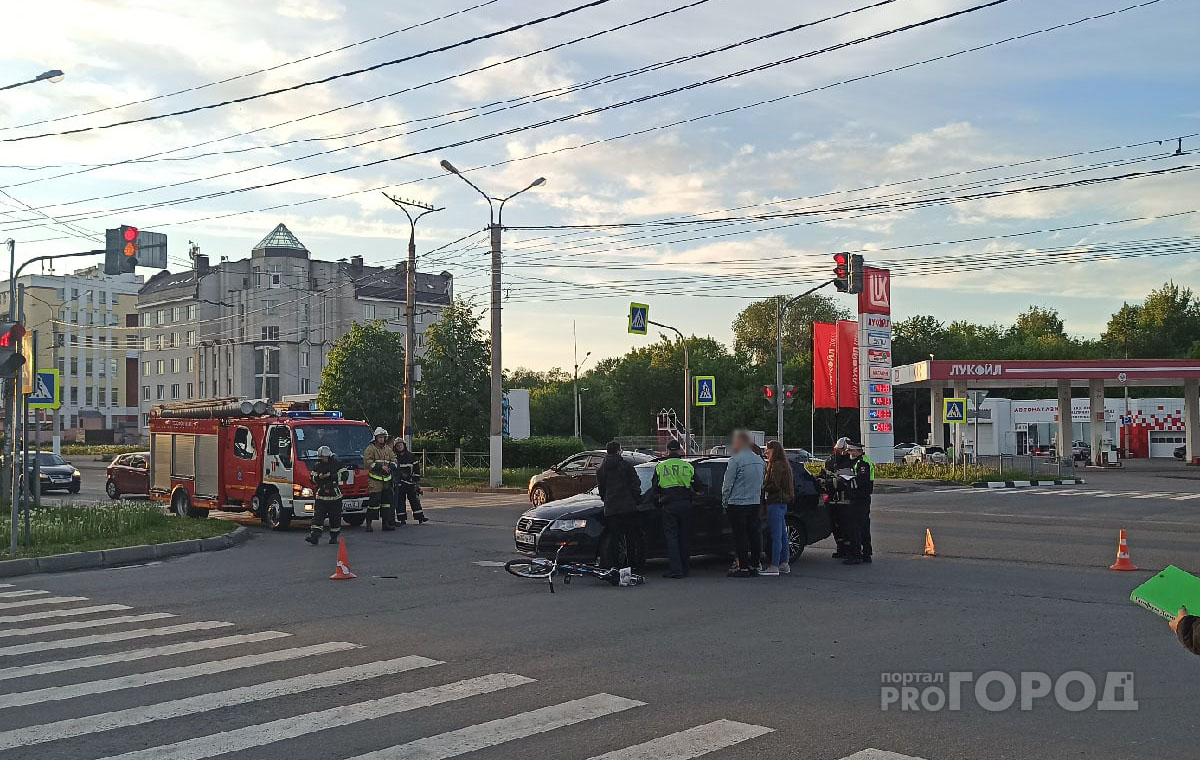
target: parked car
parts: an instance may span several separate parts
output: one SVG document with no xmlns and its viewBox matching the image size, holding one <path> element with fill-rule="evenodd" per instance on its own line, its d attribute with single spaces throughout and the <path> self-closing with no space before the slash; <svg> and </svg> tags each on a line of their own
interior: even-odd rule
<svg viewBox="0 0 1200 760">
<path fill-rule="evenodd" d="M 894 459 L 901 459 L 919 444 L 912 443 L 897 443 L 894 447 Z"/>
<path fill-rule="evenodd" d="M 1087 461 L 1091 459 L 1091 448 L 1090 444 L 1084 441 L 1073 441 L 1071 450 L 1073 460 L 1078 461 Z"/>
<path fill-rule="evenodd" d="M 949 460 L 947 453 L 942 447 L 936 446 L 927 446 L 915 445 L 903 456 L 903 461 L 910 464 L 923 463 L 947 464 Z"/>
<path fill-rule="evenodd" d="M 72 464 L 53 452 L 26 452 L 23 457 L 28 477 L 33 477 L 35 456 L 37 460 L 40 491 L 44 493 L 54 490 L 62 490 L 74 494 L 79 493 L 81 488 L 81 474 Z"/>
<path fill-rule="evenodd" d="M 149 494 L 149 464 L 150 452 L 146 451 L 119 455 L 108 465 L 106 473 L 106 492 L 110 499 L 120 499 L 123 495 L 134 494 Z"/>
<path fill-rule="evenodd" d="M 1056 456 L 1056 447 L 1052 445 L 1043 444 L 1041 445 L 1035 445 L 1031 447 L 1030 452 L 1031 456 L 1052 457 Z"/>
<path fill-rule="evenodd" d="M 1186 455 L 1186 445 L 1182 445 L 1175 448 L 1173 452 L 1174 457 L 1182 461 Z"/>
<path fill-rule="evenodd" d="M 710 455 L 719 456 L 729 456 L 729 447 L 726 445 L 717 445 L 712 447 L 706 452 Z"/>
<path fill-rule="evenodd" d="M 787 459 L 792 462 L 803 463 L 813 460 L 812 454 L 808 450 L 797 447 L 795 448 L 785 448 L 784 452 Z"/>
<path fill-rule="evenodd" d="M 607 453 L 603 450 L 595 450 L 577 454 L 534 476 L 529 480 L 528 493 L 530 502 L 535 506 L 587 492 L 596 486 L 596 471 Z M 623 458 L 634 464 L 651 461 L 654 457 L 646 454 L 634 452 L 623 452 Z"/>
<path fill-rule="evenodd" d="M 591 562 L 607 551 L 610 538 L 603 514 L 603 505 L 596 490 L 553 503 L 533 507 L 520 516 L 515 526 L 514 537 L 517 550 L 526 555 L 552 555 L 563 545 L 562 558 Z M 694 555 L 726 554 L 732 546 L 731 531 L 720 502 L 720 491 L 728 461 L 727 457 L 698 456 L 687 458 L 694 464 L 699 491 L 694 500 L 694 533 L 691 546 Z M 798 475 L 795 500 L 789 507 L 787 518 L 792 562 L 802 554 L 806 546 L 822 540 L 831 534 L 829 507 L 821 502 L 818 482 L 797 463 L 793 467 L 793 473 Z M 647 537 L 647 557 L 666 558 L 666 550 L 660 509 L 649 495 L 655 464 L 645 463 L 634 466 L 642 485 L 642 502 L 639 509 Z"/>
</svg>

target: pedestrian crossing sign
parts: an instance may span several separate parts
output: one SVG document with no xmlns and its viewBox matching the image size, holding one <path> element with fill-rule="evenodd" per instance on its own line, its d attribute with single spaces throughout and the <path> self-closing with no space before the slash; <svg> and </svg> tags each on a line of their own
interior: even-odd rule
<svg viewBox="0 0 1200 760">
<path fill-rule="evenodd" d="M 60 407 L 59 388 L 59 369 L 39 370 L 34 377 L 32 392 L 28 394 L 27 400 L 29 409 L 56 409 Z"/>
<path fill-rule="evenodd" d="M 966 422 L 966 410 L 967 398 L 945 398 L 943 401 L 943 424 L 962 424 Z"/>
<path fill-rule="evenodd" d="M 715 376 L 696 376 L 694 379 L 694 404 L 697 406 L 716 406 L 715 391 Z"/>
<path fill-rule="evenodd" d="M 628 322 L 628 333 L 632 334 L 647 335 L 649 320 L 648 315 L 649 305 L 630 302 Z"/>
</svg>

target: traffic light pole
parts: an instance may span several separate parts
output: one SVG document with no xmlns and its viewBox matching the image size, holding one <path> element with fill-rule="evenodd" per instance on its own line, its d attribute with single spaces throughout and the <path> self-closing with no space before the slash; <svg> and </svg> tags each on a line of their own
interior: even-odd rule
<svg viewBox="0 0 1200 760">
<path fill-rule="evenodd" d="M 691 449 L 691 389 L 689 363 L 689 353 L 686 341 L 682 333 L 676 328 L 657 322 L 647 320 L 648 324 L 671 330 L 678 336 L 683 349 L 683 389 L 684 417 L 683 454 L 689 454 Z"/>
<path fill-rule="evenodd" d="M 774 398 L 776 407 L 777 439 L 781 446 L 784 444 L 784 401 L 782 397 L 783 377 L 783 359 L 782 355 L 783 333 L 783 320 L 788 309 L 805 297 L 828 285 L 832 284 L 835 280 L 830 280 L 819 285 L 778 305 L 777 311 L 776 392 Z M 816 360 L 815 355 L 811 361 Z"/>
</svg>

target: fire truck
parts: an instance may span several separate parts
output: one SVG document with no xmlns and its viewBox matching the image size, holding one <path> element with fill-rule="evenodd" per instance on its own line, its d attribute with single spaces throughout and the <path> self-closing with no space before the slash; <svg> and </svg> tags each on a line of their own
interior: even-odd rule
<svg viewBox="0 0 1200 760">
<path fill-rule="evenodd" d="M 371 428 L 364 422 L 344 419 L 340 411 L 312 411 L 307 404 L 282 402 L 272 407 L 267 401 L 229 398 L 154 405 L 150 415 L 150 499 L 166 504 L 179 516 L 206 517 L 210 509 L 250 512 L 274 529 L 284 530 L 293 519 L 306 519 L 312 515 L 314 490 L 309 470 L 321 446 L 328 446 L 348 471 L 343 479 L 343 519 L 353 526 L 365 521 L 368 477 L 363 467 L 363 453 L 371 438 Z"/>
</svg>

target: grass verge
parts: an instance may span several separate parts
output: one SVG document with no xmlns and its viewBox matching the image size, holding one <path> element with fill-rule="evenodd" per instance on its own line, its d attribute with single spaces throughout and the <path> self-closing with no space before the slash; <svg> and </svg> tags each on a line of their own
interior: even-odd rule
<svg viewBox="0 0 1200 760">
<path fill-rule="evenodd" d="M 63 457 L 78 456 L 100 456 L 113 457 L 119 454 L 139 452 L 147 450 L 148 446 L 134 444 L 130 445 L 122 444 L 92 444 L 62 443 L 61 448 L 61 453 Z"/>
<path fill-rule="evenodd" d="M 1037 475 L 1025 471 L 1009 470 L 1001 471 L 995 468 L 967 464 L 965 471 L 962 465 L 923 463 L 912 464 L 900 462 L 875 463 L 875 472 L 876 478 L 944 481 L 949 483 L 970 484 L 981 481 L 992 481 L 1046 479 L 1053 479 L 1057 476 L 1047 474 Z M 820 473 L 822 462 L 810 462 L 805 465 L 815 474 Z"/>
<path fill-rule="evenodd" d="M 486 468 L 463 468 L 460 476 L 453 467 L 431 467 L 422 472 L 421 485 L 430 488 L 478 488 L 487 486 L 489 474 Z M 525 488 L 531 477 L 542 470 L 536 468 L 503 469 L 503 486 Z"/>
<path fill-rule="evenodd" d="M 147 544 L 153 544 L 223 535 L 236 529 L 237 523 L 220 520 L 186 519 L 166 515 L 159 505 L 142 502 L 127 502 L 115 504 L 78 504 L 45 506 L 30 513 L 30 547 L 19 546 L 16 558 L 108 549 Z M 0 558 L 9 559 L 8 548 L 10 543 L 11 511 L 3 508 L 0 512 Z M 19 545 L 25 540 L 23 523 L 17 533 Z"/>
</svg>

